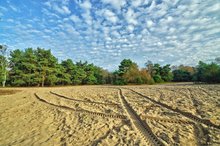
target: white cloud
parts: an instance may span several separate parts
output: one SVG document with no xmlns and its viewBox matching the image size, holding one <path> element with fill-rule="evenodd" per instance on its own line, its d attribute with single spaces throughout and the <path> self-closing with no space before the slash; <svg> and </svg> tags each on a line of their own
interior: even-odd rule
<svg viewBox="0 0 220 146">
<path fill-rule="evenodd" d="M 68 18 L 71 20 L 76 23 L 76 22 L 80 22 L 81 20 L 78 16 L 74 15 L 72 15 Z"/>
<path fill-rule="evenodd" d="M 172 16 L 168 16 L 167 21 L 169 23 L 173 21 L 173 17 Z"/>
<path fill-rule="evenodd" d="M 90 13 L 92 6 L 92 5 L 89 0 L 87 0 L 82 3 L 80 3 L 80 7 L 85 11 L 83 14 L 81 14 L 84 19 L 84 20 L 88 25 L 92 25 L 93 21 L 93 19 L 91 15 L 91 11 Z"/>
<path fill-rule="evenodd" d="M 109 11 L 108 9 L 104 11 L 105 18 L 115 24 L 118 20 L 118 19 L 115 13 L 113 13 L 110 9 Z"/>
<path fill-rule="evenodd" d="M 7 22 L 13 23 L 15 21 L 12 19 L 7 19 Z"/>
<path fill-rule="evenodd" d="M 132 25 L 128 25 L 127 29 L 128 29 L 129 32 L 133 32 L 134 30 L 134 26 Z"/>
<path fill-rule="evenodd" d="M 66 0 L 62 1 L 62 3 L 59 3 L 55 1 L 48 1 L 44 3 L 43 4 L 49 8 L 52 9 L 60 14 L 65 15 L 71 14 L 71 12 L 69 8 L 68 7 L 68 1 L 64 1 Z M 46 12 L 45 9 L 44 11 Z"/>
<path fill-rule="evenodd" d="M 7 11 L 8 9 L 2 6 L 0 6 L 0 10 L 3 11 Z"/>
<path fill-rule="evenodd" d="M 156 4 L 154 0 L 151 2 L 150 8 L 149 6 L 148 11 L 151 12 L 156 6 Z"/>
<path fill-rule="evenodd" d="M 54 10 L 61 14 L 65 15 L 66 14 L 70 14 L 71 12 L 67 6 L 65 6 L 59 7 L 58 5 L 54 5 L 53 8 Z"/>
<path fill-rule="evenodd" d="M 67 6 L 62 6 L 62 8 L 64 12 L 64 13 L 68 14 L 72 13 L 71 12 Z"/>
<path fill-rule="evenodd" d="M 208 7 L 207 7 L 205 12 L 209 12 L 207 13 L 211 12 L 214 12 L 219 11 L 220 13 L 220 3 L 214 3 L 214 4 Z"/>
<path fill-rule="evenodd" d="M 43 4 L 51 8 L 52 6 L 51 2 L 49 1 L 48 1 Z"/>
<path fill-rule="evenodd" d="M 42 17 L 35 16 L 34 20 L 18 19 L 5 15 L 3 21 L 7 22 L 7 26 L 2 27 L 6 30 L 13 30 L 12 33 L 6 33 L 0 34 L 3 42 L 17 44 L 19 48 L 23 48 L 29 45 L 37 46 L 39 44 L 46 48 L 52 48 L 56 54 L 56 46 L 62 46 L 63 50 L 61 52 L 57 51 L 60 57 L 67 57 L 65 54 L 76 60 L 87 60 L 94 63 L 98 60 L 103 60 L 98 62 L 100 66 L 108 66 L 109 69 L 116 65 L 124 58 L 129 57 L 141 65 L 144 61 L 148 59 L 154 62 L 169 63 L 176 64 L 180 63 L 191 64 L 193 59 L 195 64 L 199 60 L 205 60 L 211 57 L 214 57 L 220 54 L 220 41 L 219 37 L 220 27 L 219 4 L 218 0 L 209 0 L 205 1 L 199 0 L 188 1 L 172 0 L 168 0 L 160 1 L 160 5 L 158 0 L 107 0 L 95 1 L 98 3 L 93 3 L 93 0 L 64 0 L 60 1 L 54 0 L 50 0 L 45 3 L 41 11 L 43 13 Z M 11 7 L 0 6 L 1 16 L 10 10 L 14 12 Z M 77 3 L 77 7 L 71 7 L 73 3 Z M 71 49 L 75 53 L 69 53 Z M 15 43 L 13 38 L 17 38 Z M 17 42 L 22 42 L 25 40 L 23 44 Z M 112 62 L 110 66 L 108 62 Z M 34 24 L 37 24 L 37 29 Z M 36 39 L 38 40 L 36 45 Z"/>
<path fill-rule="evenodd" d="M 16 6 L 11 5 L 9 6 L 13 11 L 18 12 L 19 12 L 18 8 L 14 7 Z"/>
<path fill-rule="evenodd" d="M 115 9 L 119 10 L 126 4 L 126 0 L 100 0 L 104 3 L 107 4 L 111 4 Z"/>
<path fill-rule="evenodd" d="M 89 0 L 87 0 L 82 3 L 80 3 L 80 5 L 83 9 L 88 10 L 90 10 L 92 7 L 92 5 Z"/>
<path fill-rule="evenodd" d="M 153 26 L 154 24 L 152 20 L 148 20 L 147 23 L 147 27 L 149 28 Z"/>
<path fill-rule="evenodd" d="M 87 12 L 82 14 L 82 18 L 83 17 L 85 22 L 89 25 L 92 25 L 93 20 L 91 16 L 89 11 L 87 11 Z"/>
<path fill-rule="evenodd" d="M 131 4 L 133 7 L 137 7 L 141 5 L 142 3 L 143 5 L 145 1 L 143 0 L 133 0 Z"/>
<path fill-rule="evenodd" d="M 125 13 L 125 18 L 129 24 L 137 25 L 138 23 L 136 19 L 136 14 L 135 14 L 133 9 L 129 8 L 126 14 Z"/>
</svg>

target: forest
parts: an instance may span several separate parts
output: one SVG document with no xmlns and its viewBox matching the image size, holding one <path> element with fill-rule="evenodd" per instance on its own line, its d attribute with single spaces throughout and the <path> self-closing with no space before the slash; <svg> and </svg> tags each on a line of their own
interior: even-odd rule
<svg viewBox="0 0 220 146">
<path fill-rule="evenodd" d="M 191 82 L 214 83 L 220 83 L 220 58 L 216 58 L 214 62 L 208 63 L 200 61 L 197 66 L 186 66 L 182 65 L 178 66 L 172 66 L 169 64 L 163 66 L 159 64 L 146 61 L 144 68 L 139 68 L 137 64 L 130 59 L 123 59 L 120 63 L 117 70 L 110 72 L 102 68 L 91 63 L 79 61 L 74 63 L 71 59 L 64 60 L 59 63 L 57 58 L 52 54 L 50 50 L 39 48 L 36 49 L 28 48 L 23 51 L 18 49 L 11 51 L 9 57 L 6 56 L 7 47 L 0 44 L 0 64 L 1 62 L 0 71 L 0 81 L 3 87 L 6 86 L 20 87 L 21 86 L 38 86 L 73 85 L 88 85 L 111 84 L 117 85 L 138 84 L 151 84 L 169 82 Z"/>
</svg>

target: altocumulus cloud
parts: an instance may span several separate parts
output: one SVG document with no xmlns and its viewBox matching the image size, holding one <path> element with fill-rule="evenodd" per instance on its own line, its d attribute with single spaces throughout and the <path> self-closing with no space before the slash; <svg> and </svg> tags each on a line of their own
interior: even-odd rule
<svg viewBox="0 0 220 146">
<path fill-rule="evenodd" d="M 110 70 L 115 69 L 121 60 L 125 58 L 130 58 L 135 61 L 142 67 L 147 60 L 163 64 L 168 63 L 175 65 L 183 64 L 194 65 L 200 60 L 204 61 L 208 61 L 220 56 L 220 0 L 137 0 L 43 0 L 16 0 L 0 1 L 0 42 L 9 46 L 10 49 L 23 49 L 27 47 L 41 47 L 51 49 L 54 54 L 61 60 L 70 58 L 75 61 L 84 60 L 91 62 Z"/>
</svg>

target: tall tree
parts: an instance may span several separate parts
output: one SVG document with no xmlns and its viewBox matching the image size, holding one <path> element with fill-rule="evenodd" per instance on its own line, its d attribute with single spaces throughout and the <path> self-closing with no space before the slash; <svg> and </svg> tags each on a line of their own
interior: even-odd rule
<svg viewBox="0 0 220 146">
<path fill-rule="evenodd" d="M 64 84 L 74 84 L 73 79 L 74 81 L 74 74 L 77 68 L 76 66 L 71 59 L 68 59 L 61 62 L 62 69 L 63 67 L 62 71 L 63 75 L 62 76 L 66 79 L 62 82 L 64 82 Z"/>
<path fill-rule="evenodd" d="M 9 81 L 12 86 L 25 86 L 25 82 L 23 78 L 23 69 L 22 65 L 24 57 L 23 58 L 24 52 L 18 49 L 10 52 L 9 65 L 10 69 L 9 73 L 10 79 Z"/>
<path fill-rule="evenodd" d="M 193 80 L 193 77 L 195 73 L 195 68 L 190 66 L 187 66 L 181 65 L 179 66 L 174 69 L 173 68 L 172 74 L 173 72 L 173 81 L 180 82 L 188 82 Z"/>
<path fill-rule="evenodd" d="M 124 73 L 122 77 L 123 77 L 124 80 L 128 83 L 137 83 L 141 84 L 143 82 L 140 76 L 138 66 L 134 63 L 132 63 L 125 73 Z"/>
<path fill-rule="evenodd" d="M 132 65 L 133 64 L 135 64 L 129 59 L 123 59 L 120 64 L 119 67 L 119 73 L 122 75 L 128 71 Z"/>
<path fill-rule="evenodd" d="M 40 79 L 38 70 L 37 66 L 38 62 L 37 57 L 34 50 L 31 48 L 27 48 L 24 52 L 22 60 L 22 64 L 23 78 L 25 80 L 26 84 L 26 86 L 34 86 L 39 85 Z"/>
<path fill-rule="evenodd" d="M 16 50 L 12 51 L 10 55 L 10 67 L 11 69 L 9 73 L 10 77 L 10 83 L 15 86 L 34 86 L 39 85 L 40 77 L 39 79 L 39 74 L 37 66 L 38 62 L 37 57 L 34 50 L 31 48 L 29 48 L 24 51 Z"/>
<path fill-rule="evenodd" d="M 166 64 L 168 65 L 163 66 L 161 70 L 160 75 L 163 81 L 168 82 L 169 82 L 173 79 L 173 75 L 171 71 L 170 64 Z"/>
<path fill-rule="evenodd" d="M 7 77 L 7 60 L 5 54 L 6 56 L 7 46 L 5 45 L 0 45 L 0 54 L 1 58 L 0 56 L 0 62 L 1 66 L 0 71 L 1 75 L 0 73 L 1 77 L 0 76 L 2 84 L 2 85 L 4 88 L 6 83 Z"/>
<path fill-rule="evenodd" d="M 114 73 L 114 83 L 117 84 L 121 85 L 130 83 L 135 84 L 153 83 L 153 81 L 148 71 L 143 69 L 141 70 L 139 70 L 139 68 L 137 64 L 129 59 L 126 59 L 122 60 L 119 66 L 119 70 L 115 72 Z"/>
<path fill-rule="evenodd" d="M 153 61 L 148 60 L 145 64 L 148 72 L 151 76 L 153 76 L 154 70 L 154 66 L 152 62 Z"/>
<path fill-rule="evenodd" d="M 42 88 L 45 84 L 48 85 L 55 85 L 58 80 L 57 76 L 56 75 L 58 70 L 56 69 L 57 63 L 58 65 L 58 60 L 52 55 L 50 50 L 40 49 L 42 48 L 37 48 L 36 53 L 37 58 L 38 62 L 38 64 L 37 66 L 40 77 L 40 81 Z"/>
</svg>

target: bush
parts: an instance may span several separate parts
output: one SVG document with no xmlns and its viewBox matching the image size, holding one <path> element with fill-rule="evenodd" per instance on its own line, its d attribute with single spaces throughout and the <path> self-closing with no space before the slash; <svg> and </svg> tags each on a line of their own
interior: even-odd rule
<svg viewBox="0 0 220 146">
<path fill-rule="evenodd" d="M 156 84 L 157 83 L 163 83 L 164 82 L 161 77 L 160 75 L 154 75 L 153 78 Z"/>
</svg>

